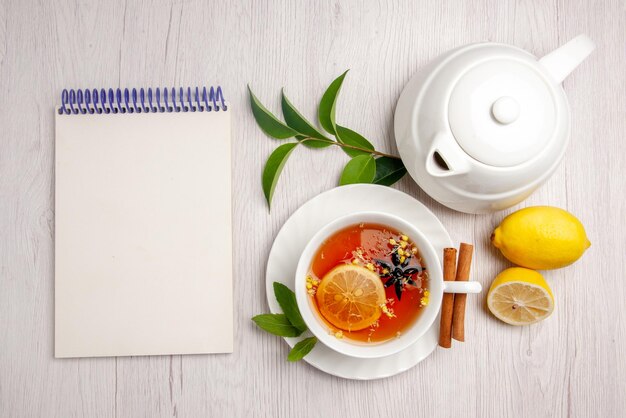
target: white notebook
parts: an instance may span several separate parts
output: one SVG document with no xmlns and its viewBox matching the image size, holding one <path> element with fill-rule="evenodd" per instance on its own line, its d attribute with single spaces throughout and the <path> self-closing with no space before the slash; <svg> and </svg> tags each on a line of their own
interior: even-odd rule
<svg viewBox="0 0 626 418">
<path fill-rule="evenodd" d="M 233 319 L 231 257 L 231 171 L 230 113 L 219 89 L 212 89 L 188 90 L 64 91 L 56 117 L 55 216 L 55 357 L 78 357 L 215 353 L 233 352 Z"/>
</svg>

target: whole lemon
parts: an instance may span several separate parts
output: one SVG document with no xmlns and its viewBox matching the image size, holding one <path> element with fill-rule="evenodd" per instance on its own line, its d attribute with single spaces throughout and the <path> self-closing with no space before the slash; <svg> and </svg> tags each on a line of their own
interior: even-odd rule
<svg viewBox="0 0 626 418">
<path fill-rule="evenodd" d="M 522 209 L 507 216 L 495 230 L 491 236 L 492 243 L 507 259 L 520 266 L 540 270 L 560 268 L 571 264 L 580 258 L 586 249 L 591 245 L 581 222 L 569 212 L 559 208 L 547 206 L 537 206 Z"/>
</svg>

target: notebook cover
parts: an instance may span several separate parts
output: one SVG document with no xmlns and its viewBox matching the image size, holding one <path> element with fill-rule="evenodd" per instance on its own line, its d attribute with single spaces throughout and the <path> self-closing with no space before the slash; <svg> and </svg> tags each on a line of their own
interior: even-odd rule
<svg viewBox="0 0 626 418">
<path fill-rule="evenodd" d="M 232 300 L 230 111 L 210 112 L 118 114 L 56 114 L 55 231 L 55 357 L 75 357 L 180 354 L 233 352 L 233 307 Z"/>
</svg>

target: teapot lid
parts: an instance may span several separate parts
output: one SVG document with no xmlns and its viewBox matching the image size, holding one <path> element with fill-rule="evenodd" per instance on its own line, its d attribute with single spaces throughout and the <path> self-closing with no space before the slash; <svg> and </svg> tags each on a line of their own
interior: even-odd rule
<svg viewBox="0 0 626 418">
<path fill-rule="evenodd" d="M 448 115 L 450 128 L 457 142 L 466 153 L 478 161 L 491 166 L 507 167 L 519 165 L 538 155 L 553 137 L 557 124 L 557 103 L 554 97 L 554 89 L 551 81 L 544 76 L 536 66 L 521 60 L 503 57 L 480 62 L 463 73 L 451 92 L 448 107 Z"/>
</svg>

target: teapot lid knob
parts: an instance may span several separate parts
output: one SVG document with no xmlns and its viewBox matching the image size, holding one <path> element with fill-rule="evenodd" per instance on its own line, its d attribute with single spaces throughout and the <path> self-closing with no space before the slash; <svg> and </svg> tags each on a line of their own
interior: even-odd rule
<svg viewBox="0 0 626 418">
<path fill-rule="evenodd" d="M 492 115 L 500 124 L 507 125 L 517 120 L 520 114 L 520 106 L 518 102 L 510 96 L 504 96 L 497 99 L 493 104 L 491 108 Z"/>
</svg>

